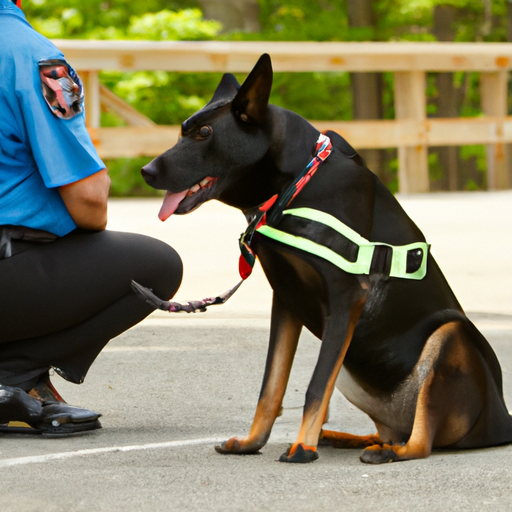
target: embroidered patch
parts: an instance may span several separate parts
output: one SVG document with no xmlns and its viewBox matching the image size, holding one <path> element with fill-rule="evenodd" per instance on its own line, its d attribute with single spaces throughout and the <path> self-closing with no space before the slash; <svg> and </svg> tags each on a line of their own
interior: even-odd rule
<svg viewBox="0 0 512 512">
<path fill-rule="evenodd" d="M 59 59 L 52 59 L 50 60 L 44 60 L 39 62 L 39 72 L 41 80 L 43 95 L 53 114 L 64 119 L 69 119 L 79 114 L 83 111 L 83 87 L 80 79 L 74 69 L 69 66 L 65 60 Z"/>
</svg>

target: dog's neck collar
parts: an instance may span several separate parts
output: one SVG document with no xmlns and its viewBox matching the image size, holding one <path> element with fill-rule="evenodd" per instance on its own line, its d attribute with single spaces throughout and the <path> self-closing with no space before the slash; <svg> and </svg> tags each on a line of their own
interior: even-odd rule
<svg viewBox="0 0 512 512">
<path fill-rule="evenodd" d="M 301 191 L 315 173 L 320 165 L 325 161 L 332 151 L 332 144 L 328 136 L 320 133 L 316 145 L 315 155 L 294 182 L 280 195 L 276 194 L 260 206 L 257 212 L 250 221 L 246 230 L 241 236 L 239 241 L 241 253 L 239 265 L 240 275 L 244 281 L 251 274 L 255 261 L 255 255 L 250 246 L 254 232 L 263 225 L 276 223 L 282 215 L 284 210 Z"/>
</svg>

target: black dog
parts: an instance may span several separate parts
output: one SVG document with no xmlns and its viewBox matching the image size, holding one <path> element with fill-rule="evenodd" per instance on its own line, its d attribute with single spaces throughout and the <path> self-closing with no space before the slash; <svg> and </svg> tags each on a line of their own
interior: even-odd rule
<svg viewBox="0 0 512 512">
<path fill-rule="evenodd" d="M 298 438 L 281 460 L 289 462 L 306 462 L 316 459 L 319 438 L 330 440 L 338 446 L 365 447 L 360 459 L 368 464 L 427 457 L 433 448 L 476 448 L 512 442 L 512 420 L 503 401 L 501 368 L 488 342 L 466 317 L 426 245 L 422 234 L 389 192 L 346 141 L 333 132 L 327 132 L 328 139 L 297 114 L 268 104 L 272 81 L 271 57 L 263 55 L 241 87 L 232 75 L 224 75 L 210 103 L 183 123 L 180 142 L 143 168 L 142 173 L 148 185 L 168 191 L 159 215 L 162 221 L 173 213 L 186 214 L 212 198 L 241 209 L 253 222 L 241 241 L 248 260 L 256 253 L 274 291 L 269 349 L 261 392 L 251 430 L 245 438 L 231 438 L 216 448 L 219 453 L 255 453 L 265 445 L 281 406 L 302 326 L 321 339 L 319 358 L 306 395 L 303 418 Z M 335 383 L 345 396 L 374 420 L 378 435 L 361 437 L 321 430 Z"/>
</svg>

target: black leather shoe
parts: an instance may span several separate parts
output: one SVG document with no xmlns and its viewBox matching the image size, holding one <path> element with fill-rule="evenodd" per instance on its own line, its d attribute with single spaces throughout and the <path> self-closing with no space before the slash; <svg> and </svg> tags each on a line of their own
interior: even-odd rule
<svg viewBox="0 0 512 512">
<path fill-rule="evenodd" d="M 48 375 L 44 375 L 29 393 L 17 388 L 0 386 L 0 431 L 16 433 L 65 435 L 102 428 L 98 419 L 101 415 L 93 411 L 69 405 L 61 397 L 50 382 Z"/>
<path fill-rule="evenodd" d="M 42 411 L 43 407 L 41 402 L 30 396 L 24 391 L 18 388 L 0 385 L 0 425 L 13 420 L 29 423 L 38 422 L 42 419 Z"/>
<path fill-rule="evenodd" d="M 70 405 L 64 402 L 56 402 L 54 403 L 43 403 L 41 420 L 37 423 L 36 428 L 40 429 L 43 433 L 59 434 L 63 434 L 79 432 L 101 428 L 101 424 L 98 420 L 100 414 L 84 409 Z"/>
</svg>

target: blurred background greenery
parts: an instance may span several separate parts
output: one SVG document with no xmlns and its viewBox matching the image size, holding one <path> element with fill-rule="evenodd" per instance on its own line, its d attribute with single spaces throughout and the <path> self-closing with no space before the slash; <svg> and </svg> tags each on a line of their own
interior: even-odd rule
<svg viewBox="0 0 512 512">
<path fill-rule="evenodd" d="M 512 41 L 512 0 L 86 0 L 23 0 L 23 8 L 28 20 L 38 31 L 51 38 L 179 40 L 359 41 L 420 41 L 497 42 Z M 307 118 L 319 120 L 389 119 L 394 117 L 392 75 L 384 73 L 280 73 L 275 75 L 271 102 L 295 111 Z M 220 78 L 219 74 L 194 74 L 159 72 L 102 72 L 101 82 L 138 110 L 159 124 L 179 124 L 209 100 Z M 485 154 L 483 146 L 428 148 L 431 190 L 463 190 L 485 188 Z M 428 77 L 428 116 L 447 117 L 481 115 L 478 73 L 430 73 Z M 112 195 L 148 195 L 156 193 L 144 184 L 140 177 L 140 168 L 148 158 L 110 160 L 106 162 L 112 176 Z M 397 187 L 397 164 L 396 149 L 362 151 L 370 167 L 395 192 Z M 112 114 L 103 113 L 102 126 L 118 126 L 124 123 Z M 457 178 L 450 181 L 449 172 Z"/>
</svg>

